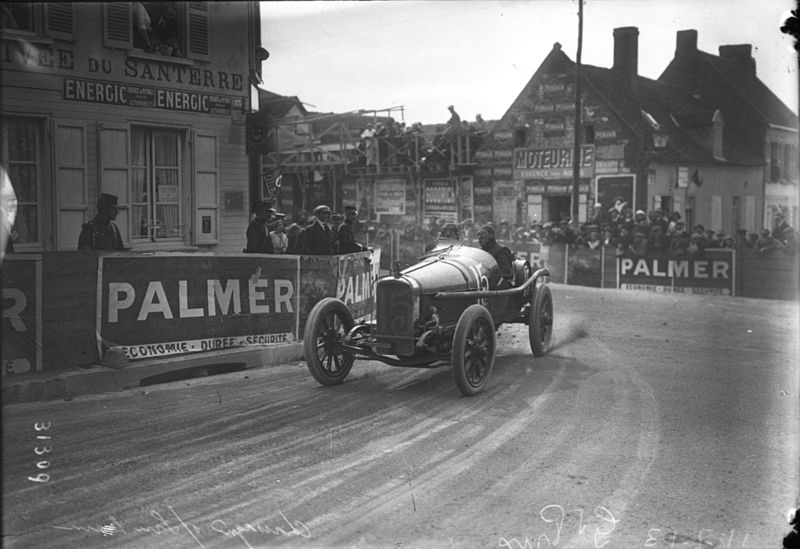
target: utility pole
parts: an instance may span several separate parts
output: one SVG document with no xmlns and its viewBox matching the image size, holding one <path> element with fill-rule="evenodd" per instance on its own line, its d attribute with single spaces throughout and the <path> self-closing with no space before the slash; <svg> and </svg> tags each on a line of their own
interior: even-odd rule
<svg viewBox="0 0 800 549">
<path fill-rule="evenodd" d="M 579 8 L 578 17 L 579 21 L 578 30 L 578 42 L 575 67 L 575 102 L 573 146 L 573 174 L 571 204 L 571 225 L 576 228 L 579 226 L 579 192 L 580 184 L 581 116 L 581 64 L 583 29 L 583 0 L 578 0 Z"/>
</svg>

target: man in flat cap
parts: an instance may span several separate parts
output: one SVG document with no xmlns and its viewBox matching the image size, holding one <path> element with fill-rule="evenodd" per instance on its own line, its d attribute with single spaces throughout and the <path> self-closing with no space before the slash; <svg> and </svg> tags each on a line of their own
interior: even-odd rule
<svg viewBox="0 0 800 549">
<path fill-rule="evenodd" d="M 314 219 L 310 225 L 304 229 L 303 236 L 305 247 L 305 253 L 309 255 L 335 255 L 337 251 L 335 248 L 335 242 L 332 231 L 329 225 L 332 213 L 331 207 L 324 205 L 319 205 L 313 209 Z"/>
<path fill-rule="evenodd" d="M 257 201 L 254 207 L 255 218 L 250 222 L 246 232 L 247 243 L 243 253 L 253 253 L 270 254 L 274 253 L 274 246 L 268 231 L 268 226 L 275 213 L 271 203 L 266 201 Z"/>
<path fill-rule="evenodd" d="M 344 222 L 338 227 L 338 239 L 339 247 L 338 252 L 341 254 L 353 253 L 366 250 L 364 246 L 356 241 L 355 236 L 356 220 L 358 212 L 356 206 L 345 206 L 344 211 Z"/>
<path fill-rule="evenodd" d="M 123 251 L 124 247 L 120 232 L 114 222 L 118 213 L 118 197 L 107 193 L 101 193 L 98 197 L 96 204 L 97 213 L 94 218 L 84 225 L 79 236 L 78 245 L 78 250 L 92 250 Z"/>
<path fill-rule="evenodd" d="M 494 289 L 504 289 L 510 287 L 513 276 L 513 257 L 511 251 L 506 247 L 501 245 L 496 241 L 495 232 L 495 228 L 488 224 L 481 227 L 478 233 L 478 242 L 481 248 L 492 255 L 497 262 L 500 279 Z"/>
</svg>

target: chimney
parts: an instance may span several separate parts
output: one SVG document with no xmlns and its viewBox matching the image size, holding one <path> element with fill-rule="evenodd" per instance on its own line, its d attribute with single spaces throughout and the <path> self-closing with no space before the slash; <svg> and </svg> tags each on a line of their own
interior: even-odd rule
<svg viewBox="0 0 800 549">
<path fill-rule="evenodd" d="M 683 53 L 697 52 L 697 42 L 698 34 L 697 30 L 691 29 L 689 30 L 682 30 L 677 32 L 676 37 L 676 57 Z"/>
<path fill-rule="evenodd" d="M 613 69 L 622 73 L 623 76 L 627 78 L 629 83 L 633 86 L 638 75 L 638 36 L 639 32 L 637 27 L 620 27 L 613 30 L 614 42 L 614 60 Z"/>
<path fill-rule="evenodd" d="M 738 45 L 725 45 L 719 47 L 719 54 L 720 58 L 730 60 L 749 72 L 750 74 L 755 75 L 756 73 L 756 65 L 755 60 L 752 56 L 752 48 L 751 44 L 740 44 Z"/>
</svg>

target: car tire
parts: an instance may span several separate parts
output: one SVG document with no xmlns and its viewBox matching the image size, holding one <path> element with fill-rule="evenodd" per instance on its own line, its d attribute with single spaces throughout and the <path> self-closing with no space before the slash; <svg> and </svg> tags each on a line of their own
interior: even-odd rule
<svg viewBox="0 0 800 549">
<path fill-rule="evenodd" d="M 342 344 L 345 336 L 354 325 L 353 315 L 343 302 L 334 298 L 324 298 L 313 307 L 306 321 L 304 333 L 303 346 L 304 356 L 309 370 L 313 377 L 321 384 L 327 386 L 341 384 L 349 373 L 355 358 L 353 354 L 344 350 Z"/>
<path fill-rule="evenodd" d="M 465 309 L 459 319 L 453 336 L 452 353 L 452 369 L 456 385 L 464 396 L 473 396 L 483 391 L 493 369 L 496 352 L 496 336 L 493 318 L 487 309 L 481 305 L 475 304 Z"/>
<path fill-rule="evenodd" d="M 530 345 L 533 354 L 538 357 L 544 356 L 549 351 L 552 337 L 553 325 L 553 305 L 551 293 L 549 287 L 545 284 L 535 289 L 533 296 L 533 302 L 529 309 L 529 320 L 528 324 Z"/>
</svg>

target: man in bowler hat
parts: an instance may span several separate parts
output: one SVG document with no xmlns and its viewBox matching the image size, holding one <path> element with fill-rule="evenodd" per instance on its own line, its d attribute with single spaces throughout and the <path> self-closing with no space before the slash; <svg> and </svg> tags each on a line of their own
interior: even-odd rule
<svg viewBox="0 0 800 549">
<path fill-rule="evenodd" d="M 107 193 L 101 193 L 98 197 L 96 204 L 97 213 L 93 219 L 83 225 L 78 242 L 78 250 L 94 250 L 123 251 L 124 247 L 120 232 L 114 222 L 118 213 L 118 197 Z"/>
<path fill-rule="evenodd" d="M 254 213 L 255 217 L 250 223 L 246 231 L 247 243 L 243 253 L 255 253 L 270 254 L 274 253 L 274 247 L 267 228 L 269 223 L 272 219 L 275 212 L 270 202 L 264 201 L 258 201 L 255 205 Z"/>
</svg>

